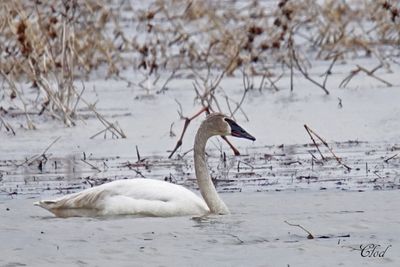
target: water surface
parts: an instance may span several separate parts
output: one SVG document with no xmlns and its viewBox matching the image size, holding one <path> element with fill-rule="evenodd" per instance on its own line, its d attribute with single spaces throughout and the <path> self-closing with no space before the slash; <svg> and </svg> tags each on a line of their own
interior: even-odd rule
<svg viewBox="0 0 400 267">
<path fill-rule="evenodd" d="M 232 215 L 197 218 L 186 217 L 166 218 L 136 218 L 131 216 L 100 218 L 56 218 L 48 212 L 32 205 L 33 199 L 23 197 L 13 198 L 2 196 L 0 203 L 0 266 L 84 266 L 259 266 L 373 266 L 380 265 L 393 266 L 400 261 L 400 223 L 398 216 L 400 196 L 397 191 L 346 192 L 334 191 L 323 192 L 287 191 L 283 192 L 235 193 L 222 193 L 223 198 L 232 211 Z M 383 246 L 391 245 L 384 258 L 364 258 L 360 256 L 359 245 L 369 243 L 377 243 Z M 317 238 L 307 240 L 307 233 L 297 227 L 287 225 L 284 221 L 302 225 Z"/>
</svg>

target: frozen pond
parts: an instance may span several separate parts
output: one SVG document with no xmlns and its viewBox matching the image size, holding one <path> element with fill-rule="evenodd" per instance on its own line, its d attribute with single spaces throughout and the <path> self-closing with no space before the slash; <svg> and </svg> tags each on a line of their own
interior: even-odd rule
<svg viewBox="0 0 400 267">
<path fill-rule="evenodd" d="M 233 215 L 201 218 L 180 217 L 174 218 L 135 218 L 129 217 L 101 218 L 75 218 L 63 219 L 55 218 L 47 211 L 32 206 L 33 199 L 27 198 L 10 199 L 2 197 L 0 204 L 0 236 L 1 266 L 137 266 L 306 266 L 395 266 L 400 260 L 398 206 L 400 194 L 396 191 L 343 192 L 332 191 L 328 192 L 286 192 L 226 193 L 222 195 Z M 371 243 L 378 244 L 380 250 L 388 248 L 383 258 L 361 257 L 360 245 L 367 245 Z M 315 235 L 315 239 L 307 239 L 307 234 L 301 229 L 287 225 L 285 220 L 291 223 L 300 224 Z"/>
</svg>

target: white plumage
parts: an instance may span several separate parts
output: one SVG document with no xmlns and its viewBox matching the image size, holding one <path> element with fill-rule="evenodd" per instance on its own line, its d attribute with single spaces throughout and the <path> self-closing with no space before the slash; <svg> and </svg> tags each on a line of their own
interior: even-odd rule
<svg viewBox="0 0 400 267">
<path fill-rule="evenodd" d="M 118 180 L 95 187 L 76 193 L 64 196 L 58 199 L 41 201 L 35 204 L 49 210 L 59 217 L 82 216 L 124 215 L 131 214 L 141 216 L 157 216 L 161 217 L 191 215 L 194 214 L 205 214 L 209 212 L 209 208 L 205 202 L 193 192 L 181 186 L 158 180 L 139 178 L 141 179 Z"/>
</svg>

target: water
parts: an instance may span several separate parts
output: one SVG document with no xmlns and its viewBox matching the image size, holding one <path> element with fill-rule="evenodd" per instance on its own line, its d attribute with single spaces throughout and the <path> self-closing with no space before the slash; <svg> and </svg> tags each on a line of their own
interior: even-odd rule
<svg viewBox="0 0 400 267">
<path fill-rule="evenodd" d="M 159 218 L 139 218 L 132 216 L 97 218 L 75 218 L 61 219 L 38 207 L 31 205 L 34 201 L 77 191 L 116 179 L 142 177 L 165 180 L 183 185 L 197 192 L 194 174 L 192 155 L 169 160 L 164 156 L 142 156 L 141 161 L 124 156 L 99 157 L 82 154 L 66 157 L 48 154 L 47 160 L 40 158 L 29 164 L 23 164 L 23 159 L 0 160 L 1 181 L 0 188 L 0 266 L 226 266 L 374 266 L 378 265 L 395 266 L 400 260 L 400 225 L 398 204 L 400 200 L 399 187 L 399 157 L 392 157 L 398 152 L 398 146 L 386 143 L 344 142 L 330 145 L 346 164 L 352 167 L 349 171 L 332 158 L 319 162 L 310 155 L 318 156 L 314 146 L 308 145 L 274 146 L 250 148 L 240 157 L 229 156 L 216 149 L 208 149 L 209 168 L 218 190 L 233 214 L 226 216 Z M 360 245 L 366 245 L 372 243 L 390 247 L 384 258 L 365 258 L 360 256 Z M 298 227 L 287 225 L 285 221 L 303 226 L 314 235 L 315 239 L 307 239 L 308 233 Z M 330 152 L 321 148 L 326 157 Z"/>
<path fill-rule="evenodd" d="M 224 152 L 214 149 L 207 150 L 210 173 L 218 190 L 224 192 L 288 191 L 301 190 L 313 191 L 332 190 L 360 191 L 377 190 L 387 190 L 400 189 L 400 158 L 398 145 L 381 142 L 362 142 L 351 141 L 329 144 L 334 152 L 340 156 L 340 161 L 351 169 L 348 169 L 338 162 L 325 147 L 320 147 L 321 152 L 325 155 L 326 160 L 322 160 L 313 144 L 259 147 L 248 148 L 241 157 L 230 156 L 228 151 Z M 116 155 L 107 157 L 103 156 L 87 155 L 82 153 L 65 157 L 59 157 L 49 154 L 45 158 L 41 157 L 28 163 L 21 159 L 0 160 L 0 195 L 20 195 L 44 197 L 70 193 L 118 179 L 148 178 L 168 181 L 182 185 L 193 190 L 197 190 L 192 153 L 173 159 L 168 159 L 165 155 L 142 156 L 139 162 L 136 158 Z"/>
<path fill-rule="evenodd" d="M 56 218 L 46 211 L 32 205 L 33 199 L 21 197 L 13 198 L 2 196 L 0 203 L 0 266 L 190 266 L 359 266 L 373 266 L 377 263 L 392 266 L 400 260 L 399 248 L 400 244 L 400 223 L 398 219 L 398 205 L 400 197 L 397 191 L 342 192 L 336 191 L 320 192 L 285 192 L 233 193 L 222 194 L 223 198 L 232 211 L 232 215 L 197 218 L 186 217 L 166 218 L 136 218 L 131 216 L 100 218 Z M 392 245 L 383 259 L 367 259 L 360 256 L 359 245 L 373 242 L 383 245 Z M 299 228 L 287 225 L 284 221 L 302 225 L 317 238 L 307 239 L 307 233 Z"/>
<path fill-rule="evenodd" d="M 171 88 L 168 95 L 158 96 L 157 100 L 134 100 L 139 92 L 127 88 L 123 82 L 97 81 L 87 84 L 87 88 L 96 87 L 94 100 L 100 99 L 98 110 L 112 122 L 116 118 L 130 138 L 115 140 L 108 135 L 89 138 L 105 128 L 95 119 L 89 119 L 73 128 L 65 128 L 51 121 L 41 124 L 38 131 L 17 130 L 17 136 L 9 136 L 2 131 L 0 145 L 0 266 L 270 266 L 399 266 L 400 228 L 399 209 L 400 163 L 398 137 L 398 87 L 374 89 L 367 78 L 360 89 L 332 91 L 332 97 L 321 96 L 305 81 L 297 86 L 294 95 L 287 92 L 257 94 L 252 92 L 243 107 L 251 121 L 247 123 L 241 115 L 237 117 L 239 123 L 257 138 L 255 144 L 233 139 L 243 156 L 233 157 L 227 147 L 216 138 L 211 139 L 207 151 L 210 171 L 220 193 L 233 215 L 193 219 L 189 217 L 167 218 L 139 218 L 131 217 L 59 219 L 31 203 L 42 198 L 55 197 L 117 179 L 142 177 L 165 180 L 197 190 L 191 153 L 181 158 L 167 159 L 168 152 L 175 144 L 177 137 L 170 137 L 170 123 L 175 122 L 172 130 L 178 137 L 184 123 L 177 116 L 175 99 L 182 103 L 184 114 L 188 116 L 198 111 L 198 106 L 193 106 L 192 80 L 178 80 Z M 322 162 L 314 146 L 306 143 L 311 142 L 303 127 L 306 122 L 328 141 L 336 154 L 353 169 L 348 170 L 337 162 L 327 149 L 320 147 L 327 160 Z M 386 246 L 392 245 L 383 258 L 363 258 L 360 254 L 360 245 L 372 243 Z M 231 96 L 238 100 L 242 97 L 242 77 L 225 80 Z M 190 124 L 182 149 L 177 152 L 182 155 L 191 148 L 195 131 L 201 119 Z M 309 240 L 305 231 L 286 224 L 285 221 L 303 226 L 317 237 L 326 236 Z M 39 154 L 58 137 L 62 137 L 43 156 Z M 138 145 L 143 162 L 137 163 L 135 145 Z M 343 98 L 343 108 L 337 108 L 337 97 Z M 28 164 L 24 161 L 35 155 L 40 156 Z M 335 77 L 339 82 L 345 77 Z M 369 140 L 363 142 L 345 140 Z"/>
</svg>

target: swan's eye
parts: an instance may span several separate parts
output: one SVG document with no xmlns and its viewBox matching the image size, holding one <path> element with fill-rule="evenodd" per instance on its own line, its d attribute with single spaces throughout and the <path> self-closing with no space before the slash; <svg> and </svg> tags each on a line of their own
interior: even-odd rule
<svg viewBox="0 0 400 267">
<path fill-rule="evenodd" d="M 238 126 L 236 122 L 228 118 L 224 118 L 224 119 L 231 127 L 234 126 Z"/>
</svg>

